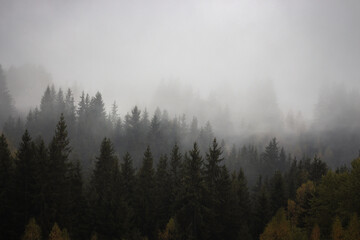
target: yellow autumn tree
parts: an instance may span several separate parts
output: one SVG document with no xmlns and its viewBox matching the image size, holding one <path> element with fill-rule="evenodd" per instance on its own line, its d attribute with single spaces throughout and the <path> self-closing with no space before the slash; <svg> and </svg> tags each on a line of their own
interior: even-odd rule
<svg viewBox="0 0 360 240">
<path fill-rule="evenodd" d="M 287 218 L 289 219 L 291 226 L 296 226 L 297 224 L 297 212 L 298 214 L 297 206 L 294 200 L 288 199 L 287 208 Z"/>
<path fill-rule="evenodd" d="M 280 208 L 272 219 L 267 225 L 264 232 L 260 236 L 260 240 L 271 240 L 275 239 L 280 240 L 292 240 L 293 236 L 290 223 L 286 218 L 285 212 L 283 208 Z"/>
<path fill-rule="evenodd" d="M 308 182 L 304 183 L 297 189 L 296 194 L 296 218 L 298 226 L 301 228 L 307 227 L 310 232 L 312 225 L 308 226 L 308 220 L 310 213 L 311 205 L 311 201 L 314 197 L 315 193 L 315 186 L 313 182 L 311 181 L 306 181 Z"/>
<path fill-rule="evenodd" d="M 25 228 L 25 232 L 23 238 L 22 236 L 22 240 L 41 240 L 41 230 L 40 226 L 38 226 L 34 218 L 31 218 Z"/>
<path fill-rule="evenodd" d="M 168 222 L 164 231 L 163 232 L 159 232 L 159 239 L 162 240 L 172 240 L 176 239 L 176 229 L 175 222 L 173 218 L 170 218 L 169 222 Z"/>
<path fill-rule="evenodd" d="M 360 224 L 356 212 L 352 217 L 350 221 L 347 229 L 345 233 L 345 240 L 360 240 Z"/>
<path fill-rule="evenodd" d="M 338 216 L 336 216 L 332 226 L 332 230 L 331 234 L 332 240 L 344 240 L 344 231 L 340 220 Z"/>
<path fill-rule="evenodd" d="M 49 239 L 47 240 L 63 240 L 63 234 L 59 227 L 57 223 L 56 222 L 53 226 L 51 231 L 49 235 Z"/>
<path fill-rule="evenodd" d="M 310 236 L 310 240 L 320 240 L 320 229 L 318 224 L 315 224 L 313 228 Z"/>
<path fill-rule="evenodd" d="M 68 232 L 66 228 L 65 227 L 62 231 L 62 239 L 65 240 L 70 240 L 70 237 Z"/>
</svg>

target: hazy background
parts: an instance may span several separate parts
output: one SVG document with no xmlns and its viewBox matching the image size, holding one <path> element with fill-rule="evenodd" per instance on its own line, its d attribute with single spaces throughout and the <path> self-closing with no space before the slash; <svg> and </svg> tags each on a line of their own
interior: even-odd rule
<svg viewBox="0 0 360 240">
<path fill-rule="evenodd" d="M 239 126 L 245 117 L 262 122 L 273 115 L 285 117 L 290 113 L 311 121 L 322 88 L 341 82 L 348 89 L 358 89 L 360 85 L 360 1 L 311 1 L 262 1 L 258 0 L 228 1 L 72 1 L 25 0 L 21 1 L 0 0 L 0 62 L 7 71 L 9 88 L 18 109 L 25 111 L 29 106 L 38 104 L 45 85 L 52 83 L 59 87 L 71 87 L 77 95 L 83 90 L 92 94 L 100 90 L 108 107 L 116 99 L 120 112 L 126 113 L 135 104 L 153 110 L 157 106 L 168 109 L 171 114 L 186 113 L 197 116 L 201 120 L 209 119 L 215 122 L 217 113 L 227 114 L 233 125 Z M 19 88 L 14 80 L 19 71 L 11 75 L 11 66 L 22 69 L 22 74 L 28 78 L 29 84 Z M 40 71 L 29 74 L 34 67 Z"/>
</svg>

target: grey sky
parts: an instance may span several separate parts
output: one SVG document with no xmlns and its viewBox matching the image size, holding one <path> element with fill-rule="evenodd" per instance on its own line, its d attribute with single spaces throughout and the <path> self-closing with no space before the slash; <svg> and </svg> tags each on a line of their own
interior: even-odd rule
<svg viewBox="0 0 360 240">
<path fill-rule="evenodd" d="M 147 105 L 156 89 L 161 81 L 178 81 L 191 86 L 202 96 L 206 97 L 210 93 L 217 91 L 224 96 L 224 102 L 231 107 L 234 100 L 230 97 L 252 87 L 254 81 L 259 88 L 262 81 L 271 81 L 274 85 L 280 107 L 285 111 L 290 109 L 301 110 L 306 114 L 310 114 L 316 101 L 319 87 L 332 82 L 345 82 L 351 86 L 360 87 L 360 1 L 308 0 L 288 0 L 180 1 L 98 1 L 0 0 L 0 64 L 6 67 L 28 63 L 43 65 L 51 74 L 55 83 L 62 86 L 76 86 L 92 93 L 99 89 L 103 94 L 108 104 L 116 99 L 120 106 L 127 109 L 134 104 Z"/>
</svg>

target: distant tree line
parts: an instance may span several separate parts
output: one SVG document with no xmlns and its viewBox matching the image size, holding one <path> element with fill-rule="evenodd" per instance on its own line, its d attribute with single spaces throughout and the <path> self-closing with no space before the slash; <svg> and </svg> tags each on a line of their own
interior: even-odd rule
<svg viewBox="0 0 360 240">
<path fill-rule="evenodd" d="M 0 230 L 2 239 L 145 239 L 259 239 L 317 239 L 312 236 L 336 239 L 334 235 L 351 236 L 358 234 L 359 193 L 360 171 L 359 159 L 353 161 L 351 169 L 341 168 L 335 172 L 329 171 L 325 163 L 318 158 L 297 161 L 293 159 L 288 168 L 282 169 L 282 165 L 269 177 L 259 176 L 255 186 L 249 191 L 246 178 L 242 169 L 230 172 L 224 164 L 224 157 L 222 148 L 215 138 L 203 156 L 196 142 L 184 154 L 175 143 L 170 151 L 161 153 L 156 165 L 150 145 L 145 147 L 139 170 L 134 169 L 132 156 L 127 152 L 119 159 L 110 138 L 103 138 L 87 185 L 83 183 L 80 162 L 69 157 L 72 150 L 64 114 L 61 115 L 50 143 L 46 145 L 40 136 L 34 140 L 26 129 L 23 134 L 17 150 L 12 152 L 4 135 L 0 139 L 0 207 Z M 264 159 L 280 158 L 276 139 L 272 139 L 262 154 Z"/>
</svg>

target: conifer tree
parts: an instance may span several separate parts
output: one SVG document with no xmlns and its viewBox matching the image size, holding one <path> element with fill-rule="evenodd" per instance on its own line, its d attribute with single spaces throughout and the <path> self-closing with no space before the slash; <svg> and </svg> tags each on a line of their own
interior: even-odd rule
<svg viewBox="0 0 360 240">
<path fill-rule="evenodd" d="M 279 208 L 284 207 L 286 203 L 285 190 L 285 186 L 281 173 L 277 171 L 271 180 L 270 199 L 271 208 L 272 214 L 276 213 L 276 212 Z"/>
<path fill-rule="evenodd" d="M 170 207 L 170 200 L 171 188 L 170 190 L 171 185 L 169 184 L 170 180 L 170 176 L 168 168 L 167 155 L 162 155 L 157 166 L 157 169 L 155 177 L 156 183 L 156 211 L 158 226 L 159 229 L 163 229 L 168 221 L 170 217 L 169 213 Z"/>
<path fill-rule="evenodd" d="M 170 179 L 171 191 L 170 200 L 171 204 L 170 215 L 174 217 L 175 211 L 175 200 L 177 199 L 180 189 L 181 185 L 182 171 L 183 164 L 182 163 L 182 155 L 177 144 L 175 144 L 172 149 L 171 153 L 170 166 Z"/>
<path fill-rule="evenodd" d="M 61 114 L 60 119 L 56 127 L 54 136 L 49 146 L 48 180 L 47 197 L 47 206 L 49 207 L 47 212 L 48 216 L 48 223 L 57 221 L 66 227 L 68 222 L 68 217 L 70 206 L 69 192 L 70 190 L 69 171 L 70 167 L 69 159 L 69 155 L 71 151 L 70 142 L 68 137 L 67 126 L 65 122 L 64 116 L 65 115 Z"/>
<path fill-rule="evenodd" d="M 18 228 L 18 232 L 23 232 L 19 230 L 23 228 L 26 223 L 31 217 L 35 215 L 34 208 L 36 189 L 36 180 L 35 175 L 37 167 L 36 160 L 36 150 L 35 145 L 30 136 L 27 130 L 26 130 L 22 138 L 16 157 L 15 185 L 16 192 L 14 200 L 17 206 L 15 212 Z"/>
<path fill-rule="evenodd" d="M 2 133 L 0 139 L 0 239 L 10 239 L 15 236 L 10 235 L 12 234 L 11 229 L 12 222 L 9 218 L 12 214 L 13 209 L 12 208 L 12 204 L 10 196 L 11 196 L 13 187 L 13 180 L 14 168 L 13 163 L 7 141 L 4 135 Z"/>
<path fill-rule="evenodd" d="M 205 228 L 204 215 L 207 210 L 204 199 L 206 189 L 203 174 L 203 161 L 198 148 L 197 143 L 194 143 L 193 149 L 185 155 L 184 168 L 184 173 L 182 181 L 182 186 L 177 203 L 177 208 L 176 221 L 178 224 L 180 234 L 182 234 L 182 239 L 186 238 L 189 239 L 205 239 L 208 237 Z"/>
<path fill-rule="evenodd" d="M 0 66 L 0 114 L 0 130 L 8 117 L 12 114 L 14 109 L 13 108 L 12 99 L 8 90 L 5 75 L 1 65 Z"/>
<path fill-rule="evenodd" d="M 120 175 L 117 156 L 116 158 L 111 141 L 105 137 L 101 143 L 100 154 L 97 160 L 91 182 L 91 187 L 90 196 L 92 212 L 93 228 L 98 234 L 100 238 L 106 239 L 119 238 L 123 237 L 127 228 L 128 218 L 128 209 L 124 201 L 121 197 L 120 190 Z"/>
<path fill-rule="evenodd" d="M 127 151 L 123 158 L 123 163 L 121 163 L 121 170 L 120 175 L 121 173 L 122 189 L 122 195 L 129 205 L 133 204 L 134 191 L 135 185 L 135 170 L 133 166 L 132 158 L 128 152 Z"/>
<path fill-rule="evenodd" d="M 137 176 L 136 206 L 135 210 L 137 211 L 137 223 L 139 227 L 141 234 L 151 239 L 155 238 L 156 234 L 155 229 L 156 224 L 155 219 L 155 200 L 154 196 L 155 190 L 155 181 L 153 163 L 153 159 L 151 151 L 149 145 L 144 153 L 142 164 Z"/>
</svg>

